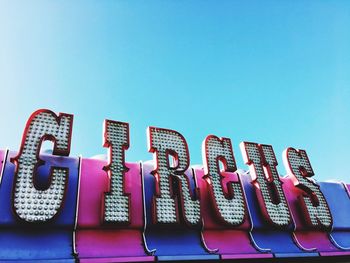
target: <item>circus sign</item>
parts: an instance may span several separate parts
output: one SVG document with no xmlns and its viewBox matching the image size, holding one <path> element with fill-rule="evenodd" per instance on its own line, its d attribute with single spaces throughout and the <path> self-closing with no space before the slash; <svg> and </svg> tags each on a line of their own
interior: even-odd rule
<svg viewBox="0 0 350 263">
<path fill-rule="evenodd" d="M 203 164 L 191 165 L 188 146 L 185 137 L 177 131 L 158 127 L 148 127 L 147 132 L 148 151 L 155 157 L 151 161 L 129 162 L 125 161 L 125 154 L 131 146 L 128 123 L 111 120 L 104 120 L 103 143 L 108 159 L 88 158 L 70 155 L 72 142 L 73 115 L 62 113 L 58 115 L 49 110 L 38 110 L 31 115 L 25 127 L 19 151 L 1 150 L 0 217 L 0 260 L 33 260 L 75 262 L 133 262 L 181 260 L 219 260 L 317 257 L 350 256 L 350 206 L 349 185 L 343 182 L 318 182 L 306 151 L 289 147 L 283 153 L 283 162 L 286 174 L 282 176 L 279 172 L 277 160 L 272 146 L 253 142 L 240 142 L 240 148 L 246 167 L 237 167 L 231 139 L 212 134 L 203 139 L 202 150 Z M 53 141 L 52 154 L 41 154 L 42 143 L 47 140 Z"/>
</svg>

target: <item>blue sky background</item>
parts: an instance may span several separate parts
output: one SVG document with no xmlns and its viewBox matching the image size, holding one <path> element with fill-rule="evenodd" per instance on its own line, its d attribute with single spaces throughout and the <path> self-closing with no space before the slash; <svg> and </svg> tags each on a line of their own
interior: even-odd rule
<svg viewBox="0 0 350 263">
<path fill-rule="evenodd" d="M 348 166 L 350 159 L 350 1 L 72 1 L 0 1 L 0 98 L 2 109 L 0 115 L 0 147 L 18 150 L 25 123 L 31 113 L 40 108 L 75 114 L 71 155 L 81 154 L 86 157 L 107 152 L 102 146 L 102 122 L 106 118 L 130 123 L 131 146 L 126 155 L 128 161 L 147 160 L 153 157 L 147 150 L 146 127 L 153 126 L 175 129 L 184 135 L 189 145 L 192 165 L 201 163 L 201 143 L 208 133 L 231 138 L 239 167 L 245 169 L 238 144 L 244 140 L 273 145 L 279 161 L 279 173 L 285 174 L 281 156 L 283 150 L 289 146 L 306 149 L 318 180 L 339 179 L 350 183 Z"/>
</svg>

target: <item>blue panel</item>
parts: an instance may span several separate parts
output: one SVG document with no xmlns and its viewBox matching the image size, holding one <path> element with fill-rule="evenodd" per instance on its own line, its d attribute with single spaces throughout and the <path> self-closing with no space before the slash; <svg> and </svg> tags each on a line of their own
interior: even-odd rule
<svg viewBox="0 0 350 263">
<path fill-rule="evenodd" d="M 350 199 L 344 184 L 340 183 L 322 182 L 319 184 L 321 190 L 325 197 L 331 211 L 333 219 L 333 226 L 331 234 L 332 237 L 337 244 L 348 249 L 350 246 Z"/>
<path fill-rule="evenodd" d="M 254 230 L 267 228 L 266 227 L 265 221 L 261 212 L 258 200 L 256 195 L 254 186 L 250 183 L 250 179 L 251 180 L 249 175 L 241 175 L 240 178 L 241 178 L 241 182 L 243 186 L 245 192 L 247 205 L 250 213 L 251 219 L 254 229 Z"/>
<path fill-rule="evenodd" d="M 181 255 L 179 256 L 159 256 L 157 257 L 158 261 L 178 261 L 187 260 L 185 261 L 194 260 L 192 261 L 201 260 L 215 260 L 219 259 L 217 255 L 187 255 L 185 256 Z"/>
<path fill-rule="evenodd" d="M 0 260 L 6 259 L 9 260 L 13 259 L 20 260 L 31 260 L 62 259 L 70 257 L 72 262 L 74 262 L 72 255 L 72 235 L 71 231 L 65 230 L 48 230 L 47 233 L 43 233 L 42 229 L 35 228 L 33 229 L 20 230 L 12 229 L 0 229 Z"/>
<path fill-rule="evenodd" d="M 155 256 L 186 255 L 207 255 L 207 254 L 200 244 L 200 237 L 198 232 L 184 228 L 178 227 L 180 228 L 167 229 L 163 229 L 157 228 L 147 229 L 146 234 L 147 243 L 150 249 L 157 249 Z M 220 258 L 217 255 L 216 258 Z"/>
<path fill-rule="evenodd" d="M 41 185 L 47 185 L 49 171 L 52 166 L 69 168 L 68 182 L 63 203 L 61 209 L 55 218 L 48 223 L 38 224 L 28 223 L 20 221 L 14 213 L 12 205 L 13 205 L 12 191 L 14 187 L 14 164 L 10 162 L 10 158 L 14 157 L 16 153 L 11 153 L 6 162 L 0 190 L 0 260 L 14 258 L 31 260 L 38 259 L 74 259 L 73 254 L 73 243 L 72 239 L 75 220 L 79 170 L 79 159 L 75 158 L 48 156 L 41 156 L 46 164 L 38 168 L 38 174 L 36 177 L 36 182 Z"/>
<path fill-rule="evenodd" d="M 331 236 L 337 244 L 345 248 L 350 248 L 350 232 L 348 231 L 333 230 L 330 235 L 332 235 Z"/>
<path fill-rule="evenodd" d="M 172 225 L 168 227 L 164 226 L 154 225 L 152 221 L 152 199 L 155 192 L 155 178 L 150 173 L 152 166 L 146 163 L 143 166 L 144 183 L 145 193 L 146 212 L 147 224 L 145 234 L 147 245 L 149 249 L 156 249 L 155 255 L 157 256 L 159 261 L 176 260 L 196 260 L 215 259 L 219 259 L 219 255 L 212 255 L 207 252 L 202 245 L 201 240 L 200 230 L 189 228 L 182 226 L 176 226 Z M 194 184 L 192 181 L 191 185 L 193 188 Z"/>
<path fill-rule="evenodd" d="M 289 258 L 296 257 L 294 258 L 303 257 L 317 257 L 320 255 L 316 252 L 311 252 L 313 253 L 276 253 L 274 254 L 276 258 Z"/>
<path fill-rule="evenodd" d="M 319 185 L 321 190 L 325 197 L 331 211 L 333 219 L 333 229 L 338 230 L 350 230 L 350 201 L 349 196 L 346 190 L 344 185 L 340 183 L 330 182 L 320 182 Z"/>
<path fill-rule="evenodd" d="M 295 257 L 297 254 L 297 257 L 318 256 L 318 252 L 305 252 L 296 246 L 291 236 L 291 232 L 286 232 L 282 230 L 271 230 L 266 231 L 258 230 L 252 232 L 253 237 L 255 242 L 260 246 L 264 248 L 269 248 L 274 253 L 276 257 Z"/>
<path fill-rule="evenodd" d="M 153 200 L 152 200 L 154 192 L 155 192 L 155 181 L 154 177 L 150 174 L 148 173 L 147 168 L 146 164 L 143 164 L 143 169 L 142 174 L 143 172 L 144 188 L 145 202 L 146 218 L 146 220 L 148 230 L 152 225 L 152 206 Z"/>
<path fill-rule="evenodd" d="M 295 243 L 292 237 L 292 226 L 289 227 L 289 230 L 280 230 L 273 226 L 268 224 L 262 215 L 258 200 L 255 193 L 255 188 L 250 182 L 251 180 L 249 175 L 242 175 L 241 178 L 246 196 L 249 209 L 253 225 L 252 236 L 254 240 L 259 247 L 263 249 L 270 249 L 274 253 L 276 257 L 286 257 L 289 253 L 291 257 L 295 256 L 294 254 L 298 255 L 298 257 L 309 256 L 318 256 L 318 253 L 313 253 L 307 252 L 299 248 Z"/>
</svg>

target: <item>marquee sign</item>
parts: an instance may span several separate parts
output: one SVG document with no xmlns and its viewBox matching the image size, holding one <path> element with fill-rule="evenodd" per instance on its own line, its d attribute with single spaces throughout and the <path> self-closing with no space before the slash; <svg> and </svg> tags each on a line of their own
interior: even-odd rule
<svg viewBox="0 0 350 263">
<path fill-rule="evenodd" d="M 131 163 L 125 161 L 125 153 L 130 146 L 129 127 L 127 123 L 110 120 L 104 121 L 103 144 L 107 151 L 108 160 L 70 156 L 73 115 L 62 113 L 58 115 L 49 110 L 38 110 L 31 115 L 25 128 L 19 152 L 0 150 L 0 261 L 13 260 L 37 260 L 63 262 L 135 262 L 181 260 L 198 260 L 252 259 L 350 256 L 350 186 L 342 182 L 317 182 L 306 151 L 292 148 L 286 149 L 283 154 L 283 160 L 287 175 L 282 177 L 277 170 L 278 163 L 272 146 L 250 142 L 241 142 L 240 147 L 248 171 L 238 170 L 230 138 L 209 135 L 203 140 L 202 151 L 203 164 L 193 166 L 190 162 L 190 155 L 185 138 L 177 131 L 154 127 L 147 128 L 148 151 L 153 153 L 153 161 Z M 39 154 L 44 140 L 52 140 L 54 147 L 51 155 Z"/>
</svg>

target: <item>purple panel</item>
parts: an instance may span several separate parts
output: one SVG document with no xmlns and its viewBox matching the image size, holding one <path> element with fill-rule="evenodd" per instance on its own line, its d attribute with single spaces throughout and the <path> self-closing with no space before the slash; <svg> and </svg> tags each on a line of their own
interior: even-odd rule
<svg viewBox="0 0 350 263">
<path fill-rule="evenodd" d="M 41 224 L 31 223 L 20 221 L 15 214 L 12 205 L 13 197 L 15 165 L 9 161 L 13 157 L 17 155 L 15 152 L 10 152 L 6 161 L 0 187 L 0 260 L 61 260 L 74 261 L 73 250 L 73 242 L 72 238 L 75 220 L 76 205 L 78 182 L 79 158 L 62 157 L 47 155 L 40 156 L 45 163 L 37 168 L 36 181 L 42 183 L 47 183 L 51 168 L 52 166 L 69 168 L 69 172 L 65 195 L 63 202 L 56 216 L 48 222 Z"/>
<path fill-rule="evenodd" d="M 350 201 L 348 189 L 344 183 L 336 182 L 319 182 L 320 188 L 324 195 L 330 208 L 333 219 L 333 226 L 331 234 L 331 237 L 336 245 L 341 248 L 350 248 Z"/>
<path fill-rule="evenodd" d="M 80 259 L 79 262 L 84 263 L 97 263 L 122 262 L 153 262 L 154 260 L 154 258 L 149 256 L 145 256 L 143 257 L 124 257 L 120 258 L 120 257 L 115 258 L 109 257 L 111 258 L 88 258 Z"/>
<path fill-rule="evenodd" d="M 0 172 L 2 172 L 2 169 L 4 164 L 4 160 L 6 153 L 6 151 L 4 150 L 0 150 Z"/>
<path fill-rule="evenodd" d="M 221 258 L 225 260 L 234 259 L 255 259 L 268 258 L 272 258 L 273 256 L 272 254 L 268 253 L 264 253 L 260 254 L 227 254 L 221 255 Z"/>
<path fill-rule="evenodd" d="M 142 234 L 144 221 L 143 214 L 142 181 L 141 183 L 140 163 L 126 163 L 129 170 L 125 175 L 125 191 L 130 194 L 130 209 L 131 213 L 130 218 L 131 221 L 129 225 L 122 226 L 102 225 L 103 201 L 104 192 L 108 191 L 109 182 L 107 173 L 102 168 L 108 163 L 102 160 L 90 159 L 82 159 L 78 218 L 76 234 L 76 248 L 81 262 L 109 262 L 132 261 L 154 261 L 154 257 L 146 255 L 143 243 L 143 238 Z"/>
<path fill-rule="evenodd" d="M 277 257 L 303 257 L 318 256 L 318 254 L 311 251 L 303 249 L 300 245 L 294 241 L 291 225 L 286 229 L 279 229 L 266 222 L 264 218 L 260 209 L 259 203 L 254 186 L 251 183 L 251 177 L 247 174 L 241 176 L 242 183 L 243 183 L 251 217 L 253 224 L 253 229 L 251 232 L 252 237 L 257 246 L 264 249 L 270 249 L 273 254 Z"/>
<path fill-rule="evenodd" d="M 78 230 L 83 229 L 91 229 L 100 227 L 101 220 L 102 216 L 102 206 L 103 194 L 108 191 L 108 177 L 107 173 L 102 169 L 107 163 L 106 161 L 94 159 L 87 159 L 83 158 L 81 161 L 81 170 L 80 181 L 79 196 L 78 215 L 77 224 Z"/>
<path fill-rule="evenodd" d="M 283 179 L 283 186 L 294 220 L 296 224 L 296 229 L 294 233 L 296 239 L 300 245 L 308 249 L 317 249 L 321 255 L 326 255 L 329 251 L 333 255 L 346 255 L 349 253 L 335 247 L 329 238 L 329 234 L 328 232 L 315 229 L 310 229 L 305 223 L 303 219 L 304 216 L 300 208 L 300 204 L 298 198 L 299 196 L 303 195 L 303 191 L 298 188 L 294 186 L 293 182 L 287 177 Z"/>
<path fill-rule="evenodd" d="M 332 256 L 346 256 L 350 255 L 350 252 L 349 251 L 346 251 L 342 252 L 320 252 L 320 255 L 323 256 L 329 257 Z"/>
<path fill-rule="evenodd" d="M 76 241 L 76 248 L 81 262 L 86 259 L 103 260 L 105 262 L 114 262 L 118 258 L 122 261 L 127 261 L 128 256 L 139 260 L 137 261 L 146 261 L 145 258 L 149 261 L 154 261 L 154 256 L 147 256 L 142 245 L 142 237 L 138 231 L 134 229 L 98 229 L 100 230 L 92 229 L 84 229 L 82 230 L 77 230 Z"/>
<path fill-rule="evenodd" d="M 345 184 L 341 183 L 331 182 L 321 182 L 319 184 L 321 190 L 325 197 L 330 209 L 333 219 L 333 223 L 332 230 L 345 230 L 350 231 L 350 200 L 348 192 Z"/>
<path fill-rule="evenodd" d="M 156 249 L 155 254 L 159 261 L 178 260 L 212 260 L 219 259 L 219 255 L 210 254 L 206 249 L 202 242 L 200 228 L 194 228 L 185 226 L 183 221 L 181 225 L 171 224 L 166 225 L 154 224 L 152 217 L 152 203 L 155 192 L 155 187 L 156 183 L 155 178 L 151 173 L 154 168 L 153 162 L 143 163 L 143 172 L 145 188 L 146 213 L 147 223 L 145 234 L 145 238 L 149 249 Z M 192 188 L 192 195 L 194 192 L 194 179 L 190 175 L 192 172 L 188 170 L 187 175 Z"/>
</svg>

